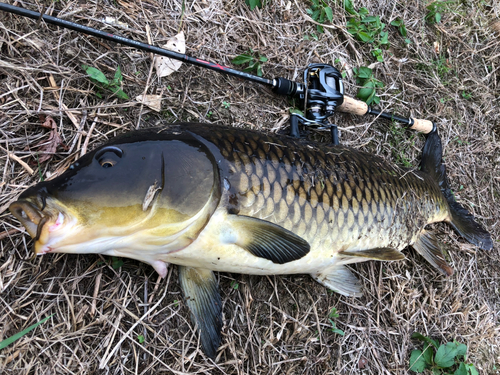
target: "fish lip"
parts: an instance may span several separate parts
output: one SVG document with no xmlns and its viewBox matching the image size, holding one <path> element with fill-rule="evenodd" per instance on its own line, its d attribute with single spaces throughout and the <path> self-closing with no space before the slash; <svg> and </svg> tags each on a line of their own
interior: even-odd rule
<svg viewBox="0 0 500 375">
<path fill-rule="evenodd" d="M 35 254 L 44 254 L 48 252 L 47 246 L 45 246 L 48 240 L 48 234 L 55 225 L 59 226 L 64 220 L 62 213 L 58 212 L 56 214 L 56 220 L 54 220 L 53 215 L 48 210 L 44 210 L 47 204 L 43 198 L 42 203 L 42 208 L 40 209 L 37 204 L 27 200 L 20 200 L 11 204 L 8 208 L 11 212 L 21 223 L 26 229 L 34 241 Z"/>
<path fill-rule="evenodd" d="M 9 206 L 9 209 L 13 215 L 17 218 L 26 229 L 32 238 L 40 237 L 39 236 L 41 229 L 48 219 L 39 209 L 36 205 L 29 201 L 25 200 L 20 200 L 13 203 Z"/>
</svg>

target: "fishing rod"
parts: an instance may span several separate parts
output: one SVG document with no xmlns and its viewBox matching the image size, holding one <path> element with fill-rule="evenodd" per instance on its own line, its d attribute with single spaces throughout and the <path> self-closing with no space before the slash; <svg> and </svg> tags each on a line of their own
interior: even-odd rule
<svg viewBox="0 0 500 375">
<path fill-rule="evenodd" d="M 144 43 L 106 32 L 59 18 L 0 2 L 0 10 L 37 20 L 42 20 L 47 23 L 97 37 L 159 55 L 234 76 L 270 87 L 277 94 L 298 98 L 305 116 L 294 113 L 290 115 L 290 135 L 294 137 L 300 137 L 299 124 L 318 127 L 322 129 L 331 128 L 332 144 L 339 144 L 338 129 L 336 125 L 328 122 L 328 118 L 332 116 L 336 111 L 363 116 L 368 114 L 399 122 L 414 130 L 427 134 L 436 131 L 436 125 L 428 120 L 402 117 L 370 107 L 366 103 L 344 95 L 344 87 L 341 74 L 337 68 L 327 64 L 311 64 L 304 70 L 303 83 L 292 81 L 282 77 L 271 79 L 260 77 L 215 63 L 196 58 L 183 54 Z"/>
</svg>

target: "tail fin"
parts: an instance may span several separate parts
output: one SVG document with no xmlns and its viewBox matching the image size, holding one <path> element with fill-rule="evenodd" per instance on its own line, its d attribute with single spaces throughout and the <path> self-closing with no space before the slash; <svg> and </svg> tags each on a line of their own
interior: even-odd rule
<svg viewBox="0 0 500 375">
<path fill-rule="evenodd" d="M 420 169 L 433 177 L 439 184 L 441 190 L 449 205 L 451 217 L 450 222 L 456 231 L 468 241 L 473 244 L 484 250 L 490 250 L 493 246 L 491 236 L 480 224 L 475 221 L 474 216 L 470 213 L 456 201 L 447 181 L 446 174 L 446 169 L 442 162 L 442 145 L 441 140 L 436 130 L 427 135 L 426 141 L 423 149 Z"/>
</svg>

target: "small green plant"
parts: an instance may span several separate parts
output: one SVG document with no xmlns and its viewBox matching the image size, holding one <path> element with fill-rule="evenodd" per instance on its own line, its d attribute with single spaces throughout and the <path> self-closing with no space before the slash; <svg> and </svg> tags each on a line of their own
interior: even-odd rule
<svg viewBox="0 0 500 375">
<path fill-rule="evenodd" d="M 425 21 L 430 24 L 431 24 L 441 23 L 442 13 L 447 10 L 448 3 L 449 4 L 453 2 L 454 1 L 446 1 L 438 0 L 433 2 L 432 2 L 426 7 L 427 11 L 427 13 L 425 17 Z"/>
<path fill-rule="evenodd" d="M 111 261 L 111 265 L 114 270 L 116 270 L 123 266 L 124 262 L 122 258 L 118 257 L 112 256 Z"/>
<path fill-rule="evenodd" d="M 468 100 L 472 98 L 472 94 L 465 92 L 467 91 L 462 91 L 462 93 L 461 94 L 464 99 Z"/>
<path fill-rule="evenodd" d="M 425 369 L 430 369 L 434 375 L 479 375 L 479 373 L 473 364 L 466 363 L 466 359 L 467 345 L 456 342 L 450 342 L 440 345 L 438 341 L 425 336 L 419 333 L 413 333 L 412 338 L 424 342 L 423 350 L 413 350 L 410 356 L 410 370 L 421 374 Z"/>
<path fill-rule="evenodd" d="M 339 312 L 338 314 L 336 307 L 332 308 L 329 314 L 329 322 L 331 323 L 332 327 L 332 332 L 340 335 L 343 336 L 345 335 L 344 331 L 336 327 L 336 322 L 333 320 L 339 317 Z"/>
<path fill-rule="evenodd" d="M 383 83 L 374 77 L 371 69 L 367 67 L 360 67 L 358 68 L 354 68 L 353 70 L 356 77 L 356 83 L 362 87 L 358 90 L 357 97 L 365 102 L 369 105 L 373 103 L 377 104 L 380 102 L 380 98 L 376 94 L 376 89 L 384 87 Z"/>
<path fill-rule="evenodd" d="M 236 290 L 239 288 L 239 284 L 236 280 L 232 280 L 230 284 L 233 289 Z"/>
<path fill-rule="evenodd" d="M 121 85 L 123 78 L 120 67 L 118 66 L 115 72 L 114 78 L 110 82 L 106 77 L 103 72 L 96 68 L 83 64 L 82 67 L 89 76 L 92 82 L 94 82 L 99 88 L 110 91 L 120 99 L 129 99 L 128 95 L 121 89 Z M 97 91 L 96 94 L 99 98 L 103 98 L 101 92 Z"/>
<path fill-rule="evenodd" d="M 54 315 L 54 314 L 51 315 L 34 324 L 30 326 L 24 330 L 0 342 L 0 350 L 4 349 L 4 348 L 13 343 L 34 329 L 40 325 L 44 323 Z"/>
<path fill-rule="evenodd" d="M 350 18 L 347 23 L 347 31 L 351 34 L 358 40 L 362 42 L 372 44 L 373 46 L 372 55 L 380 62 L 384 61 L 382 47 L 388 45 L 388 32 L 384 31 L 385 25 L 381 20 L 379 16 L 370 16 L 368 9 L 362 8 L 358 11 L 355 10 L 352 4 L 351 0 L 344 0 L 344 6 L 345 10 L 354 17 Z"/>
<path fill-rule="evenodd" d="M 222 104 L 225 109 L 229 109 L 231 104 L 229 102 L 223 101 Z"/>
<path fill-rule="evenodd" d="M 333 13 L 332 9 L 329 5 L 328 1 L 322 0 L 312 0 L 311 8 L 308 8 L 306 11 L 314 21 L 323 24 L 328 20 L 329 22 L 333 22 Z M 322 25 L 317 25 L 317 33 L 324 33 L 324 29 Z"/>
<path fill-rule="evenodd" d="M 411 42 L 407 37 L 407 32 L 406 27 L 403 20 L 399 17 L 397 18 L 391 22 L 391 25 L 397 27 L 400 34 L 402 36 L 405 38 L 405 42 L 406 44 L 410 44 Z"/>
<path fill-rule="evenodd" d="M 145 337 L 142 335 L 138 335 L 137 337 L 137 341 L 141 344 L 143 344 L 145 341 Z"/>
<path fill-rule="evenodd" d="M 264 1 L 258 0 L 245 0 L 245 2 L 250 8 L 250 10 L 254 10 L 257 7 L 261 9 L 265 4 L 265 0 Z"/>
<path fill-rule="evenodd" d="M 239 65 L 248 64 L 248 67 L 242 69 L 246 72 L 250 72 L 255 71 L 260 78 L 263 75 L 262 64 L 268 61 L 267 57 L 257 52 L 257 53 L 250 49 L 249 52 L 239 55 L 232 60 L 232 64 Z"/>
</svg>

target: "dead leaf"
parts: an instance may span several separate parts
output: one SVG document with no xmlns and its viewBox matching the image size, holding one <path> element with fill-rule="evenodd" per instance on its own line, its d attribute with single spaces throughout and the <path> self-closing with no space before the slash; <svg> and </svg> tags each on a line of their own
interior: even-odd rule
<svg viewBox="0 0 500 375">
<path fill-rule="evenodd" d="M 43 152 L 38 159 L 38 163 L 42 163 L 50 159 L 52 155 L 56 153 L 57 147 L 61 146 L 66 150 L 70 149 L 63 142 L 61 137 L 57 131 L 57 125 L 53 118 L 49 116 L 47 116 L 41 126 L 50 129 L 50 132 L 48 140 L 39 142 L 39 143 L 33 147 L 35 148 L 39 147 L 38 151 Z M 41 122 L 43 117 L 40 117 Z"/>
<path fill-rule="evenodd" d="M 158 77 L 164 77 L 169 75 L 178 70 L 182 64 L 181 61 L 162 56 L 155 56 L 154 60 L 154 64 Z M 175 52 L 184 54 L 186 50 L 185 45 L 185 39 L 184 32 L 182 31 L 175 36 L 170 38 L 166 44 L 161 47 Z"/>
<path fill-rule="evenodd" d="M 142 103 L 155 111 L 160 112 L 161 110 L 161 99 L 162 99 L 161 95 L 140 95 L 136 97 L 136 100 L 141 103 Z"/>
<path fill-rule="evenodd" d="M 368 360 L 366 358 L 362 357 L 361 357 L 358 362 L 358 368 L 361 369 L 367 368 L 366 367 L 368 363 Z"/>
</svg>

